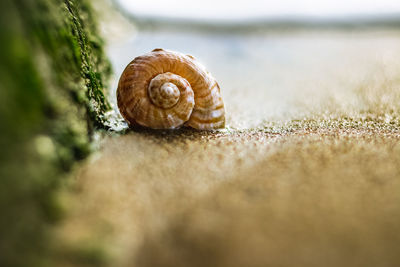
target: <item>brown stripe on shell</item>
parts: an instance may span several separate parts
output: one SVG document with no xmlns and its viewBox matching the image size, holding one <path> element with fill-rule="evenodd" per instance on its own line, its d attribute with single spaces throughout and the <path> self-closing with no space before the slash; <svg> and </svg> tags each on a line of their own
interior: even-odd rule
<svg viewBox="0 0 400 267">
<path fill-rule="evenodd" d="M 199 95 L 201 94 L 196 95 L 196 99 L 201 99 L 205 97 L 208 97 L 210 95 L 211 91 L 216 90 L 217 90 L 218 94 L 220 91 L 220 90 L 217 82 L 215 82 L 213 86 L 202 95 Z"/>
<path fill-rule="evenodd" d="M 188 122 L 184 125 L 197 129 L 202 130 L 210 130 L 224 128 L 225 126 L 225 119 L 220 120 L 215 122 L 205 122 L 207 123 L 192 121 Z"/>
<path fill-rule="evenodd" d="M 203 109 L 210 110 L 208 109 L 213 109 L 218 106 L 223 105 L 222 99 L 219 94 L 217 90 L 213 89 L 215 90 L 209 91 L 208 95 L 203 96 L 205 97 L 199 98 L 195 97 L 195 101 L 197 105 L 196 104 L 196 109 L 200 108 Z"/>
<path fill-rule="evenodd" d="M 202 113 L 201 111 L 197 110 L 193 111 L 192 114 L 192 120 L 195 121 L 199 122 L 216 121 L 222 119 L 220 118 L 224 118 L 224 111 L 223 107 L 218 108 L 220 109 L 216 109 L 211 113 Z"/>
</svg>

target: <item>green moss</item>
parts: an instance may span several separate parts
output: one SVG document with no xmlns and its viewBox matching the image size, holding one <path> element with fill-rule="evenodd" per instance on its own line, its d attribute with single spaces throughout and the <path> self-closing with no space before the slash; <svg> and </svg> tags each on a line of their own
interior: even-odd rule
<svg viewBox="0 0 400 267">
<path fill-rule="evenodd" d="M 67 0 L 63 1 L 41 0 L 2 0 L 0 4 L 0 81 L 0 114 L 1 130 L 0 145 L 3 151 L 0 155 L 0 209 L 1 213 L 0 228 L 0 266 L 54 266 L 57 257 L 50 244 L 54 241 L 51 234 L 51 227 L 61 219 L 63 214 L 57 201 L 57 196 L 62 180 L 77 160 L 85 158 L 90 151 L 90 138 L 94 129 L 104 127 L 104 114 L 110 107 L 104 94 L 105 81 L 110 73 L 110 64 L 105 58 L 102 50 L 103 44 L 97 33 L 96 24 L 88 1 Z"/>
<path fill-rule="evenodd" d="M 82 244 L 76 245 L 73 247 L 63 247 L 59 253 L 60 257 L 62 257 L 64 262 L 68 262 L 71 266 L 98 266 L 96 267 L 107 266 L 109 259 L 109 257 L 104 249 L 98 244 L 94 244 L 90 242 L 83 242 Z"/>
</svg>

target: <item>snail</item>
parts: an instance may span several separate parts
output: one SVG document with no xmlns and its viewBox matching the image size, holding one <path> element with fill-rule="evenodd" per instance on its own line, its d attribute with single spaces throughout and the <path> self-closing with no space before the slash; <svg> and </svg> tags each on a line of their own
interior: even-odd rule
<svg viewBox="0 0 400 267">
<path fill-rule="evenodd" d="M 117 91 L 117 103 L 121 114 L 130 126 L 142 126 L 155 129 L 173 129 L 186 126 L 201 130 L 211 130 L 225 127 L 225 112 L 219 86 L 215 79 L 210 74 L 194 57 L 177 52 L 162 49 L 158 48 L 131 61 L 123 72 L 120 78 Z"/>
</svg>

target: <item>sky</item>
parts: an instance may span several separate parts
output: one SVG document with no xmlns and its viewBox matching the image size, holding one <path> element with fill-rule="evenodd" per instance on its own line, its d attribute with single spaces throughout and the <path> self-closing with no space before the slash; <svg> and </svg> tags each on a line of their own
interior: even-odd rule
<svg viewBox="0 0 400 267">
<path fill-rule="evenodd" d="M 400 0 L 274 0 L 276 1 L 268 0 L 117 0 L 123 8 L 130 12 L 137 15 L 148 16 L 159 16 L 173 18 L 179 18 L 200 20 L 204 19 L 219 20 L 238 20 L 256 18 L 269 18 L 287 16 L 293 15 L 298 16 L 331 17 L 358 15 L 368 15 L 372 14 L 377 15 L 391 13 L 400 13 Z"/>
</svg>

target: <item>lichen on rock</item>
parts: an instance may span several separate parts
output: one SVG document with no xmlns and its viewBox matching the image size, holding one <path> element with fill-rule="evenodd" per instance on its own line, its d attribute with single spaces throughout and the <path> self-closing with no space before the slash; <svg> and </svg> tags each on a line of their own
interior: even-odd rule
<svg viewBox="0 0 400 267">
<path fill-rule="evenodd" d="M 76 161 L 84 158 L 90 153 L 90 139 L 95 128 L 105 128 L 105 114 L 110 108 L 104 89 L 112 69 L 103 52 L 103 42 L 97 32 L 95 17 L 87 0 L 66 0 L 62 1 L 42 0 L 3 0 L 0 4 L 0 80 L 0 114 L 1 132 L 0 145 L 3 150 L 0 156 L 0 209 L 1 213 L 0 228 L 0 266 L 43 266 L 56 260 L 50 227 L 63 216 L 57 198 L 62 179 L 71 169 Z"/>
</svg>

